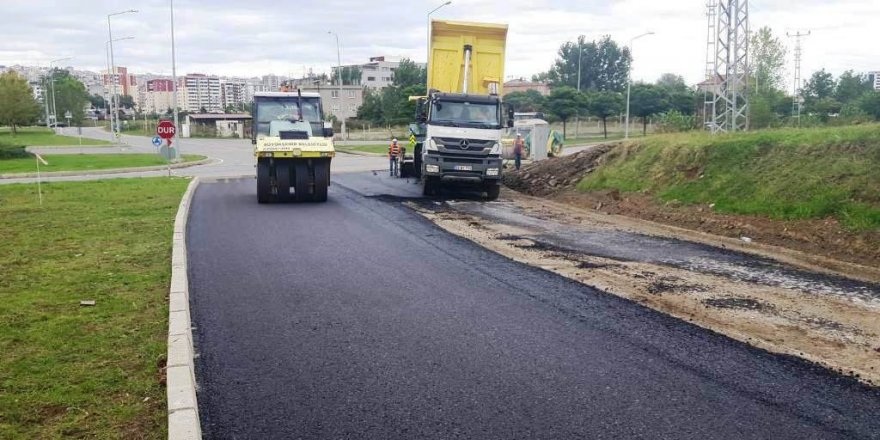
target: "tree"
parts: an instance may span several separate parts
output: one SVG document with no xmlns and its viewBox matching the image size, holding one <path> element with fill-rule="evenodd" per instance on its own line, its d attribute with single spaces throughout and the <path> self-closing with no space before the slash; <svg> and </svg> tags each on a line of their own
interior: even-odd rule
<svg viewBox="0 0 880 440">
<path fill-rule="evenodd" d="M 761 94 L 765 91 L 772 91 L 784 89 L 785 63 L 787 52 L 786 47 L 779 38 L 775 37 L 769 27 L 762 27 L 752 34 L 750 42 L 751 69 L 753 73 L 752 84 L 756 95 Z"/>
<path fill-rule="evenodd" d="M 0 75 L 0 125 L 5 125 L 9 126 L 13 135 L 17 134 L 17 127 L 23 125 L 32 124 L 37 118 L 40 110 L 40 106 L 34 98 L 33 93 L 26 79 L 12 71 L 8 71 Z"/>
<path fill-rule="evenodd" d="M 88 99 L 90 103 L 93 108 L 106 108 L 106 105 L 104 97 L 100 95 L 96 94 L 88 97 Z"/>
<path fill-rule="evenodd" d="M 630 99 L 631 113 L 636 116 L 642 118 L 643 126 L 643 135 L 646 134 L 647 118 L 663 111 L 666 107 L 664 100 L 664 93 L 658 86 L 647 84 L 636 84 L 632 86 Z"/>
<path fill-rule="evenodd" d="M 119 98 L 119 104 L 121 108 L 132 109 L 135 107 L 135 103 L 133 97 L 129 95 L 121 95 Z"/>
<path fill-rule="evenodd" d="M 371 123 L 378 124 L 382 122 L 382 100 L 381 93 L 366 89 L 364 93 L 363 103 L 358 110 L 357 117 L 358 119 L 371 122 Z"/>
<path fill-rule="evenodd" d="M 871 116 L 876 120 L 880 121 L 880 92 L 876 91 L 870 91 L 862 96 L 859 100 L 859 107 L 866 113 Z"/>
<path fill-rule="evenodd" d="M 89 101 L 89 95 L 84 84 L 74 77 L 70 75 L 68 71 L 55 68 L 50 74 L 51 78 L 55 81 L 53 103 L 55 107 L 55 116 L 59 122 L 65 119 L 65 115 L 69 112 L 71 116 L 71 122 L 75 124 L 81 124 L 84 118 L 85 114 L 84 108 Z M 52 90 L 50 86 L 45 90 Z"/>
<path fill-rule="evenodd" d="M 566 128 L 567 122 L 570 118 L 579 114 L 586 108 L 584 95 L 573 88 L 564 86 L 562 87 L 554 88 L 546 100 L 545 108 L 550 114 L 563 122 L 563 136 L 566 137 Z"/>
<path fill-rule="evenodd" d="M 504 96 L 504 102 L 513 108 L 517 112 L 539 112 L 543 110 L 545 98 L 541 93 L 536 90 L 528 90 L 524 92 L 517 91 L 509 93 Z"/>
<path fill-rule="evenodd" d="M 803 87 L 802 94 L 809 108 L 811 103 L 824 98 L 833 97 L 836 85 L 832 74 L 822 70 L 814 72 L 810 78 Z"/>
<path fill-rule="evenodd" d="M 624 99 L 620 93 L 608 91 L 599 91 L 591 94 L 588 98 L 589 105 L 588 106 L 590 112 L 602 120 L 604 137 L 607 139 L 607 117 L 620 113 L 623 107 Z"/>
<path fill-rule="evenodd" d="M 362 71 L 360 66 L 343 66 L 341 70 L 342 85 L 361 85 Z M 332 84 L 338 84 L 338 78 L 337 74 L 339 69 L 334 68 L 332 73 L 331 80 Z"/>
<path fill-rule="evenodd" d="M 425 85 L 427 81 L 427 73 L 426 68 L 420 67 L 414 62 L 408 59 L 403 59 L 393 73 L 393 85 L 402 88 L 414 85 Z"/>
<path fill-rule="evenodd" d="M 866 93 L 870 92 L 873 88 L 869 78 L 865 75 L 855 73 L 851 70 L 847 70 L 839 77 L 834 95 L 837 101 L 843 104 L 853 103 Z"/>
<path fill-rule="evenodd" d="M 660 77 L 656 82 L 657 86 L 667 90 L 674 91 L 688 90 L 689 89 L 684 79 L 681 75 L 670 73 L 663 73 Z"/>
<path fill-rule="evenodd" d="M 598 41 L 586 42 L 584 37 L 580 36 L 576 42 L 566 42 L 560 47 L 557 59 L 546 76 L 552 85 L 578 88 L 578 67 L 580 63 L 580 84 L 581 90 L 599 90 L 622 91 L 626 87 L 631 59 L 629 48 L 621 47 L 607 35 Z"/>
</svg>

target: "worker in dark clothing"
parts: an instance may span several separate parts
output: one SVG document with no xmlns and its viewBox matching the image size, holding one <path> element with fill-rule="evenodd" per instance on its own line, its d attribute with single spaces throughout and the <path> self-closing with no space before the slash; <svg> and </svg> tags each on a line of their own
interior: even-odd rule
<svg viewBox="0 0 880 440">
<path fill-rule="evenodd" d="M 401 149 L 396 138 L 394 138 L 389 146 L 388 152 L 390 163 L 390 176 L 394 177 L 398 175 L 398 158 L 401 153 Z"/>
<path fill-rule="evenodd" d="M 524 140 L 521 134 L 517 134 L 516 138 L 514 142 L 514 150 L 515 166 L 516 170 L 519 170 L 521 166 L 521 161 L 525 145 L 524 144 Z"/>
</svg>

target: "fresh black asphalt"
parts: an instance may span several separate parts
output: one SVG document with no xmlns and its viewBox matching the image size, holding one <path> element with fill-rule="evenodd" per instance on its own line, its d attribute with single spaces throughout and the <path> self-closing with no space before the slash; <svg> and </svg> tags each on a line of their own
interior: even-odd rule
<svg viewBox="0 0 880 440">
<path fill-rule="evenodd" d="M 344 186 L 345 176 L 338 176 L 326 204 L 257 205 L 254 180 L 201 184 L 195 195 L 188 227 L 191 304 L 196 337 L 198 397 L 205 439 L 363 438 L 368 439 L 469 438 L 482 439 L 620 438 L 673 439 L 757 438 L 784 439 L 880 438 L 880 395 L 878 391 L 795 358 L 771 354 L 550 273 L 511 261 L 443 231 L 394 200 L 366 196 Z"/>
</svg>

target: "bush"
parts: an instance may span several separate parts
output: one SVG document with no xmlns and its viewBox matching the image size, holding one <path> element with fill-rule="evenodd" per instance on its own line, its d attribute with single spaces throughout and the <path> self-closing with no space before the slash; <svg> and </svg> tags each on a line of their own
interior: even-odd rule
<svg viewBox="0 0 880 440">
<path fill-rule="evenodd" d="M 657 131 L 661 133 L 668 133 L 688 131 L 694 130 L 697 126 L 696 117 L 693 115 L 686 115 L 676 110 L 672 110 L 658 115 L 657 126 Z"/>
<path fill-rule="evenodd" d="M 32 157 L 32 154 L 26 151 L 25 146 L 21 145 L 16 145 L 0 143 L 0 160 L 8 159 L 12 159 L 25 158 Z"/>
</svg>

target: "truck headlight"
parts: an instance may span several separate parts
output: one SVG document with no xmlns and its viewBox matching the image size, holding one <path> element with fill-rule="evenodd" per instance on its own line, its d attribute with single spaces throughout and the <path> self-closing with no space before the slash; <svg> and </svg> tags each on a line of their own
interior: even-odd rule
<svg viewBox="0 0 880 440">
<path fill-rule="evenodd" d="M 426 172 L 429 173 L 439 173 L 440 169 L 439 170 L 439 165 L 433 165 L 429 164 L 427 165 L 426 166 Z"/>
<path fill-rule="evenodd" d="M 498 142 L 496 142 L 492 148 L 490 152 L 490 154 L 495 155 L 500 155 L 502 150 L 501 144 Z"/>
<path fill-rule="evenodd" d="M 433 138 L 429 139 L 426 145 L 426 150 L 429 151 L 437 151 L 438 149 L 437 145 Z"/>
</svg>

